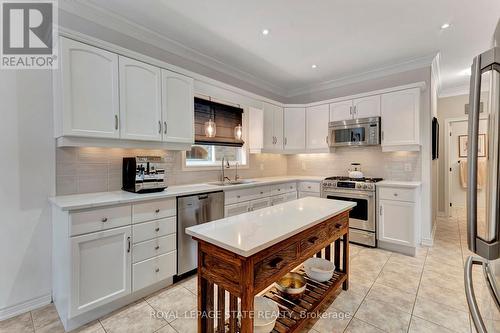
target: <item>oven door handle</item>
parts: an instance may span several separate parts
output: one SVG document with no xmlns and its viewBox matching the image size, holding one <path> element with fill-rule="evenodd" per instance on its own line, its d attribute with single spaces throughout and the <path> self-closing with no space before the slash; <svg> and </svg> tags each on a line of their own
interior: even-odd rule
<svg viewBox="0 0 500 333">
<path fill-rule="evenodd" d="M 354 193 L 350 191 L 341 191 L 343 190 L 337 191 L 338 190 L 333 191 L 329 190 L 324 190 L 323 193 L 322 197 L 325 198 L 329 195 L 341 196 L 342 195 L 346 197 L 346 198 L 367 199 L 373 198 L 375 193 L 374 192 L 358 193 Z"/>
</svg>

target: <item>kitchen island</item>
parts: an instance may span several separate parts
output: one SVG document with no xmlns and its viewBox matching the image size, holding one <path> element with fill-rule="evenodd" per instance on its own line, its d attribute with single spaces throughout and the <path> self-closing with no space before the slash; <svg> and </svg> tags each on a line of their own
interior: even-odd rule
<svg viewBox="0 0 500 333">
<path fill-rule="evenodd" d="M 349 239 L 349 212 L 356 204 L 352 202 L 309 197 L 188 228 L 185 232 L 198 241 L 198 332 L 253 332 L 254 297 L 263 291 L 265 296 L 279 304 L 281 314 L 274 328 L 274 332 L 294 332 L 300 330 L 314 315 L 325 301 L 331 298 L 339 288 L 348 289 Z M 306 277 L 307 283 L 307 290 L 301 298 L 292 302 L 284 300 L 271 285 L 293 269 L 303 274 L 303 270 L 296 267 L 312 256 L 321 257 L 334 262 L 336 268 L 333 277 L 328 281 L 320 283 Z M 229 309 L 225 309 L 227 295 L 229 299 Z M 242 303 L 238 312 L 238 297 Z"/>
</svg>

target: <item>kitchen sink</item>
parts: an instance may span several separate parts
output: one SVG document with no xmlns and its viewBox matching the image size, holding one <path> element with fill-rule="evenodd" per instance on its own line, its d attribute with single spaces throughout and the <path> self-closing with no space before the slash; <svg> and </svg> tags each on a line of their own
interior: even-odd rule
<svg viewBox="0 0 500 333">
<path fill-rule="evenodd" d="M 224 186 L 238 185 L 243 184 L 248 184 L 256 182 L 255 180 L 247 180 L 241 179 L 239 180 L 235 180 L 227 181 L 229 180 L 223 181 L 210 182 L 207 184 L 211 185 Z"/>
</svg>

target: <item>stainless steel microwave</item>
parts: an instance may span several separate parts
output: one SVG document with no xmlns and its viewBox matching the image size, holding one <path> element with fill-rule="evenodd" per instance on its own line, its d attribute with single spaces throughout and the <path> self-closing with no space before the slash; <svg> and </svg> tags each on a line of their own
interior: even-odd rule
<svg viewBox="0 0 500 333">
<path fill-rule="evenodd" d="M 371 117 L 369 118 L 362 118 L 331 122 L 329 124 L 329 143 L 330 147 L 351 146 L 358 146 L 379 145 L 381 141 L 380 129 L 381 117 Z"/>
</svg>

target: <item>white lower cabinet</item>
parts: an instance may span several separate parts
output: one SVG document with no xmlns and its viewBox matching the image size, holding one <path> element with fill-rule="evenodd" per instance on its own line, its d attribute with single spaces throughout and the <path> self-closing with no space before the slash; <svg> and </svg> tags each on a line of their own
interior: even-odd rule
<svg viewBox="0 0 500 333">
<path fill-rule="evenodd" d="M 299 198 L 310 197 L 320 197 L 320 193 L 318 192 L 312 192 L 304 191 L 300 191 L 298 195 Z"/>
<path fill-rule="evenodd" d="M 133 291 L 136 291 L 161 281 L 176 274 L 177 258 L 177 251 L 172 251 L 172 252 L 157 256 L 135 264 L 133 264 Z"/>
<path fill-rule="evenodd" d="M 420 242 L 420 232 L 419 207 L 420 205 L 419 188 L 408 188 L 386 187 L 378 187 L 378 200 L 377 209 L 378 217 L 377 238 L 379 243 L 379 247 L 402 252 L 413 255 L 415 254 L 415 250 Z"/>
<path fill-rule="evenodd" d="M 250 201 L 249 208 L 250 211 L 252 211 L 268 207 L 271 205 L 270 199 L 268 198 L 262 198 L 264 199 L 259 199 Z"/>
<path fill-rule="evenodd" d="M 74 237 L 71 238 L 71 257 L 70 318 L 127 295 L 131 293 L 131 239 L 132 233 L 131 226 L 127 226 Z"/>
<path fill-rule="evenodd" d="M 229 217 L 245 213 L 249 211 L 250 203 L 248 202 L 242 202 L 244 203 L 240 203 L 228 205 L 225 206 L 225 217 Z"/>
</svg>

